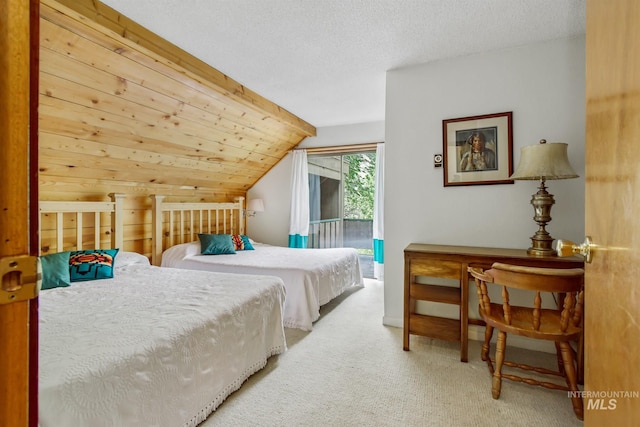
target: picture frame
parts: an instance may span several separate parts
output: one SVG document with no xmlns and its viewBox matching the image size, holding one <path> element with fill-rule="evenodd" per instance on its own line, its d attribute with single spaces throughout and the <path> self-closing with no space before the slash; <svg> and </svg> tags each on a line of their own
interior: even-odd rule
<svg viewBox="0 0 640 427">
<path fill-rule="evenodd" d="M 514 180 L 509 179 L 513 172 L 512 111 L 490 114 L 443 120 L 443 159 L 444 187 L 455 186 L 501 184 L 513 184 Z"/>
</svg>

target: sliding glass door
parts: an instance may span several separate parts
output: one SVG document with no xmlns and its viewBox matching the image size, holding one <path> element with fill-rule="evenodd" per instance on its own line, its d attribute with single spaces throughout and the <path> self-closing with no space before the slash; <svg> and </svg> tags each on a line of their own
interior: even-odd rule
<svg viewBox="0 0 640 427">
<path fill-rule="evenodd" d="M 308 156 L 310 211 L 310 222 L 308 248 L 352 247 L 357 249 L 361 256 L 362 269 L 365 277 L 373 277 L 373 204 L 375 189 L 375 152 L 363 152 L 344 154 L 321 154 Z"/>
</svg>

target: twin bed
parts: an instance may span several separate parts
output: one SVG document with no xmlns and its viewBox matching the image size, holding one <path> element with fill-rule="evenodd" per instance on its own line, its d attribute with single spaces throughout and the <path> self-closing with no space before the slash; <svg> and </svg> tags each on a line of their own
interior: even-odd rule
<svg viewBox="0 0 640 427">
<path fill-rule="evenodd" d="M 176 245 L 169 248 L 163 254 L 161 266 L 194 270 L 276 276 L 283 280 L 286 291 L 286 297 L 284 315 L 284 327 L 296 328 L 308 331 L 312 330 L 312 324 L 320 317 L 320 307 L 340 295 L 349 287 L 362 284 L 362 278 L 359 259 L 356 249 L 350 248 L 318 249 L 304 250 L 253 243 L 254 250 L 243 250 L 234 254 L 214 255 L 201 255 L 200 241 Z"/>
<path fill-rule="evenodd" d="M 284 291 L 281 281 L 267 276 L 232 275 L 170 269 L 130 262 L 131 253 L 116 254 L 114 278 L 74 283 L 70 286 L 41 291 L 40 298 L 39 422 L 41 427 L 78 426 L 197 426 L 251 375 L 263 367 L 270 356 L 281 353 L 286 349 L 282 320 Z"/>
<path fill-rule="evenodd" d="M 253 250 L 240 250 L 232 254 L 202 255 L 198 234 L 205 233 L 243 235 L 243 198 L 231 203 L 163 203 L 163 196 L 154 196 L 153 210 L 154 236 L 154 263 L 161 257 L 160 266 L 205 271 L 277 276 L 283 280 L 286 290 L 284 322 L 285 327 L 311 331 L 313 323 L 320 317 L 320 307 L 340 295 L 351 286 L 364 284 L 358 252 L 352 248 L 311 249 L 307 250 L 275 246 L 252 242 Z"/>
<path fill-rule="evenodd" d="M 41 427 L 71 425 L 175 425 L 194 426 L 200 423 L 251 375 L 266 365 L 267 358 L 287 350 L 283 326 L 298 327 L 309 330 L 320 306 L 341 293 L 349 286 L 362 283 L 359 262 L 347 256 L 342 263 L 320 257 L 304 262 L 328 267 L 286 271 L 284 264 L 269 265 L 269 247 L 255 243 L 255 251 L 244 251 L 263 262 L 253 270 L 228 264 L 219 272 L 212 272 L 194 259 L 202 258 L 193 242 L 175 244 L 176 249 L 163 255 L 163 265 L 174 258 L 176 269 L 150 265 L 148 258 L 135 253 L 119 251 L 113 258 L 113 278 L 81 281 L 40 292 L 39 423 Z M 56 252 L 64 245 L 62 212 L 95 212 L 95 247 L 99 248 L 100 211 L 111 215 L 112 247 L 122 244 L 121 198 L 115 196 L 112 202 L 40 202 L 41 214 L 56 217 Z M 244 233 L 241 200 L 236 207 L 229 204 L 218 205 L 207 214 L 206 224 L 194 228 L 193 219 L 203 220 L 204 213 L 187 209 L 191 218 L 185 223 L 185 209 L 180 210 L 178 224 L 189 229 L 189 234 L 179 230 L 180 239 L 192 239 L 194 230 L 213 233 Z M 172 220 L 166 221 L 155 213 L 166 212 L 156 198 L 154 202 L 154 251 L 158 241 L 171 242 L 176 227 Z M 75 249 L 92 244 L 82 241 L 82 213 L 74 214 L 77 227 Z M 168 217 L 173 218 L 175 206 L 169 205 Z"/>
</svg>

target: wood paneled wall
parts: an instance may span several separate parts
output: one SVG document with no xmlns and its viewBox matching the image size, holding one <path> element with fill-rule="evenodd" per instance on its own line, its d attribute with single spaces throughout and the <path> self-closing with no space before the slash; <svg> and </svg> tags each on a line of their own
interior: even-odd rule
<svg viewBox="0 0 640 427">
<path fill-rule="evenodd" d="M 41 10 L 39 130 L 39 187 L 41 200 L 108 200 L 107 193 L 125 193 L 125 249 L 149 254 L 151 249 L 151 194 L 164 194 L 169 201 L 229 201 L 238 196 L 246 196 L 246 191 L 306 136 L 315 135 L 315 128 L 99 2 L 92 0 L 42 0 Z M 43 226 L 43 236 L 49 231 Z"/>
</svg>

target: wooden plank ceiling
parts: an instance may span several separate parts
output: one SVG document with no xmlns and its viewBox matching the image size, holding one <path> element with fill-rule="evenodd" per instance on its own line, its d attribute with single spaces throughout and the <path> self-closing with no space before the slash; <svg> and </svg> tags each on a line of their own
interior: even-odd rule
<svg viewBox="0 0 640 427">
<path fill-rule="evenodd" d="M 314 127 L 99 2 L 92 0 L 41 0 L 39 140 L 40 195 L 43 200 L 79 200 L 102 199 L 111 191 L 142 197 L 151 194 L 164 194 L 182 200 L 229 200 L 235 196 L 244 196 L 249 188 L 307 136 L 316 135 Z"/>
</svg>

